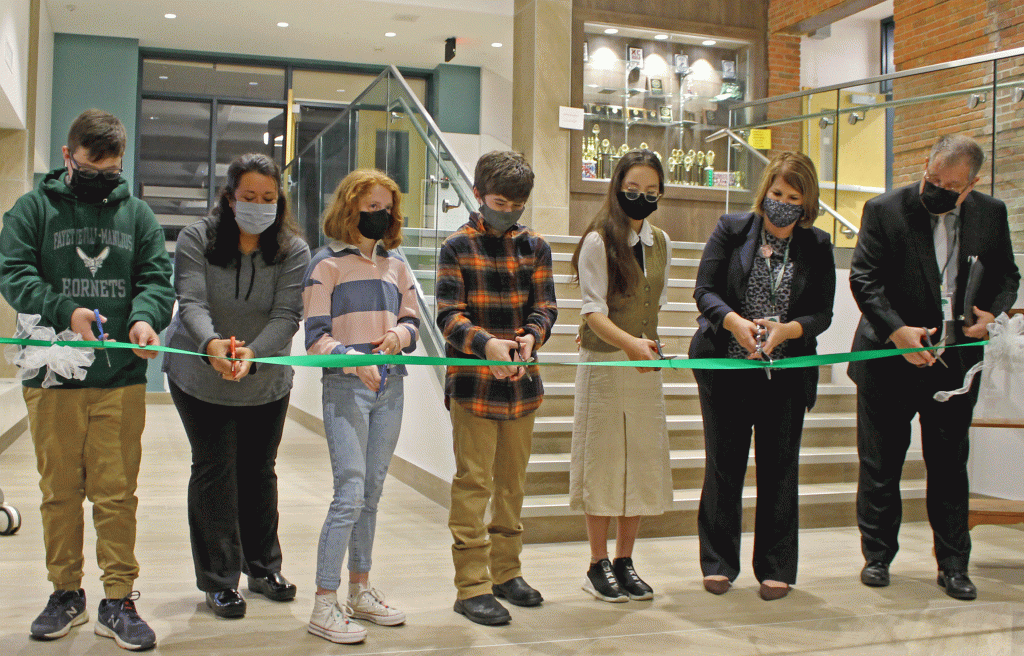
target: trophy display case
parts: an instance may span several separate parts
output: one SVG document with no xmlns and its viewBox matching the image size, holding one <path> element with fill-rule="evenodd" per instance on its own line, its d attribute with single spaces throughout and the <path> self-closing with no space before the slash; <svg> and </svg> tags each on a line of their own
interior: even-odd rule
<svg viewBox="0 0 1024 656">
<path fill-rule="evenodd" d="M 743 40 L 667 32 L 586 22 L 583 45 L 583 89 L 584 129 L 578 158 L 582 180 L 608 180 L 619 158 L 630 149 L 647 148 L 658 154 L 665 171 L 667 186 L 745 189 L 742 173 L 728 166 L 727 139 L 706 140 L 708 136 L 728 124 L 729 106 L 747 100 L 750 43 Z"/>
</svg>

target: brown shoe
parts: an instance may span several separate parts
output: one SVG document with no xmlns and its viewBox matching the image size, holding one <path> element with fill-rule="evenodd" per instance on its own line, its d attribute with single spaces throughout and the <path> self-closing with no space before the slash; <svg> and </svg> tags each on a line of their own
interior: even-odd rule
<svg viewBox="0 0 1024 656">
<path fill-rule="evenodd" d="M 716 579 L 705 577 L 703 580 L 704 589 L 710 593 L 717 595 L 721 595 L 727 592 L 731 586 L 731 582 L 727 579 Z"/>
<path fill-rule="evenodd" d="M 759 595 L 762 600 L 769 601 L 777 600 L 787 596 L 790 590 L 790 586 L 780 587 L 769 586 L 765 583 L 761 583 L 759 591 Z"/>
</svg>

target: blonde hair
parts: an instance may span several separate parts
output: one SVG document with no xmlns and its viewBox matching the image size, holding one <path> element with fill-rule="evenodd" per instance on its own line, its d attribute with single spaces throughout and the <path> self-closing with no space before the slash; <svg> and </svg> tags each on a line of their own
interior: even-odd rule
<svg viewBox="0 0 1024 656">
<path fill-rule="evenodd" d="M 350 244 L 358 244 L 361 237 L 358 227 L 360 216 L 359 206 L 361 201 L 377 184 L 391 192 L 393 203 L 390 211 L 392 220 L 381 239 L 382 246 L 388 251 L 401 245 L 403 216 L 401 212 L 401 192 L 396 182 L 382 171 L 374 169 L 358 169 L 348 174 L 339 184 L 333 195 L 331 203 L 322 218 L 321 224 L 323 232 L 327 237 L 343 241 Z"/>
<path fill-rule="evenodd" d="M 818 215 L 819 190 L 818 177 L 815 166 L 808 156 L 796 152 L 786 151 L 778 154 L 767 164 L 751 208 L 753 212 L 760 216 L 764 216 L 762 206 L 769 189 L 777 177 L 781 176 L 786 183 L 801 193 L 803 197 L 802 205 L 804 212 L 797 225 L 804 228 L 811 227 Z"/>
</svg>

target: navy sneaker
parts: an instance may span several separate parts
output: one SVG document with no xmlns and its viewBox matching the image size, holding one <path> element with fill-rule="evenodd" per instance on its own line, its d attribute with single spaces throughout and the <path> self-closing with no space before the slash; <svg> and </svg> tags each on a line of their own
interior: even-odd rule
<svg viewBox="0 0 1024 656">
<path fill-rule="evenodd" d="M 51 640 L 63 637 L 69 633 L 71 628 L 86 623 L 89 619 L 86 607 L 86 599 L 84 590 L 80 589 L 76 591 L 56 591 L 52 593 L 43 612 L 31 623 L 30 634 L 33 638 L 41 640 Z"/>
<path fill-rule="evenodd" d="M 141 595 L 137 590 L 122 599 L 103 599 L 100 603 L 98 611 L 98 618 L 95 624 L 95 633 L 100 636 L 113 638 L 119 647 L 129 650 L 137 651 L 146 650 L 154 647 L 156 643 L 155 634 L 146 622 L 139 617 L 134 602 Z"/>
</svg>

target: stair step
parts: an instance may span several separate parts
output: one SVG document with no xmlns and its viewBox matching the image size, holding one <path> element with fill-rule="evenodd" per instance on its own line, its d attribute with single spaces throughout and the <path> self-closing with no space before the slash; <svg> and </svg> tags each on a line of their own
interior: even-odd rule
<svg viewBox="0 0 1024 656">
<path fill-rule="evenodd" d="M 799 505 L 822 504 L 847 504 L 856 502 L 857 481 L 846 483 L 832 483 L 800 484 L 799 489 Z M 568 495 L 538 495 L 525 498 L 521 514 L 524 518 L 532 517 L 569 516 L 583 514 L 569 509 Z M 673 490 L 673 503 L 668 511 L 694 511 L 698 508 L 701 492 L 700 488 Z M 925 479 L 902 480 L 900 485 L 902 499 L 924 499 L 926 487 Z M 756 487 L 743 487 L 742 504 L 744 508 L 754 508 L 756 504 Z"/>
<path fill-rule="evenodd" d="M 697 313 L 697 307 L 695 302 L 669 302 L 661 306 L 661 313 L 690 312 Z M 570 298 L 568 299 L 558 298 L 557 303 L 559 310 L 566 309 L 581 309 L 583 303 L 581 298 Z"/>
<path fill-rule="evenodd" d="M 672 266 L 687 267 L 697 267 L 700 263 L 700 258 L 677 257 L 673 256 L 671 261 Z M 551 254 L 553 262 L 570 262 L 573 254 L 570 252 L 566 253 L 562 252 L 555 252 Z M 433 252 L 433 249 L 421 249 L 423 250 Z"/>
<path fill-rule="evenodd" d="M 807 414 L 804 421 L 804 429 L 839 428 L 852 428 L 856 426 L 856 416 L 851 413 L 812 413 Z M 573 417 L 537 417 L 534 427 L 534 433 L 550 433 L 571 432 L 573 425 Z M 703 423 L 701 415 L 670 415 L 666 417 L 669 430 L 703 430 Z"/>
<path fill-rule="evenodd" d="M 697 332 L 697 326 L 691 326 L 683 327 L 677 326 L 658 326 L 658 332 L 661 337 L 691 337 Z M 575 335 L 579 330 L 579 326 L 571 324 L 555 324 L 551 330 L 551 334 L 555 335 L 562 334 L 570 334 Z"/>
<path fill-rule="evenodd" d="M 818 396 L 839 395 L 852 395 L 856 393 L 856 386 L 852 383 L 847 384 L 825 383 L 820 383 L 817 392 Z M 544 396 L 575 396 L 576 383 L 564 382 L 548 382 L 544 381 Z M 663 387 L 665 396 L 696 396 L 698 392 L 696 382 L 692 383 L 664 383 Z"/>
<path fill-rule="evenodd" d="M 799 462 L 804 465 L 841 464 L 859 462 L 856 447 L 802 447 L 800 451 Z M 569 472 L 570 454 L 531 454 L 527 469 L 528 473 L 554 473 Z M 702 448 L 695 450 L 670 450 L 670 461 L 672 469 L 691 468 L 704 468 L 705 452 Z M 921 449 L 910 449 L 907 453 L 906 461 L 911 462 L 924 460 Z M 752 447 L 749 455 L 751 463 L 756 455 Z"/>
</svg>

